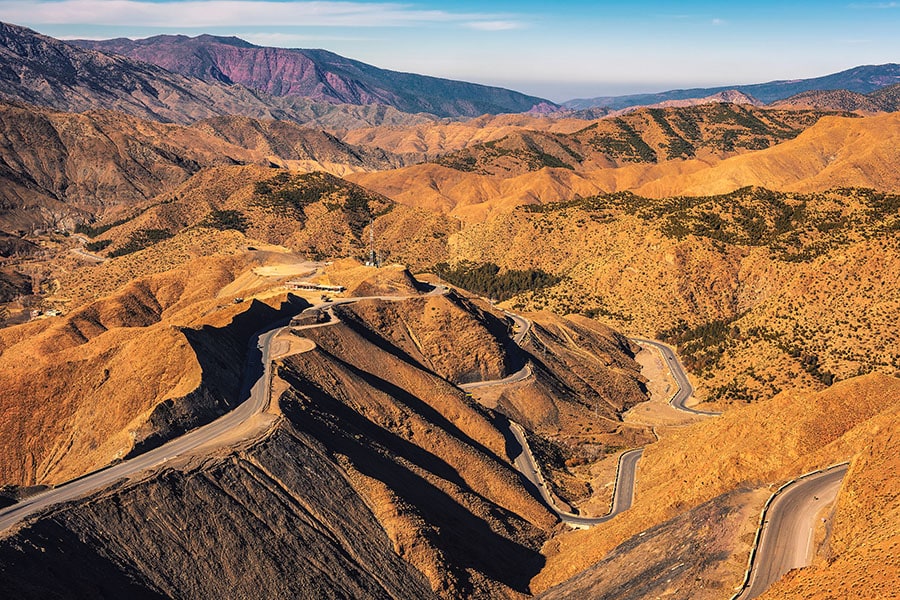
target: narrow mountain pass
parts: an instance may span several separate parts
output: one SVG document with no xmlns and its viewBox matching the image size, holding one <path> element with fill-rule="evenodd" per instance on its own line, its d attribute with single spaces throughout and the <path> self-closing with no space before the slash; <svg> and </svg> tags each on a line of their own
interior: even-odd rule
<svg viewBox="0 0 900 600">
<path fill-rule="evenodd" d="M 518 445 L 515 456 L 509 456 L 517 470 L 533 485 L 546 505 L 566 524 L 574 528 L 586 528 L 608 521 L 631 507 L 635 485 L 637 464 L 643 452 L 643 448 L 632 449 L 620 454 L 617 466 L 614 492 L 609 512 L 604 516 L 592 517 L 575 514 L 560 507 L 550 491 L 529 445 L 524 428 L 516 422 L 502 418 L 497 425 L 507 427 L 506 434 L 512 435 Z M 662 353 L 679 385 L 678 391 L 671 401 L 674 407 L 691 412 L 698 412 L 683 407 L 684 401 L 690 397 L 693 390 L 681 365 L 671 351 Z M 527 364 L 521 370 L 501 380 L 478 382 L 458 386 L 469 392 L 480 389 L 517 383 L 533 376 L 531 365 Z M 523 344 L 532 327 L 531 321 L 526 318 L 504 310 L 505 315 L 515 323 L 514 342 L 519 345 Z M 662 344 L 641 340 L 657 347 L 665 348 Z"/>
</svg>

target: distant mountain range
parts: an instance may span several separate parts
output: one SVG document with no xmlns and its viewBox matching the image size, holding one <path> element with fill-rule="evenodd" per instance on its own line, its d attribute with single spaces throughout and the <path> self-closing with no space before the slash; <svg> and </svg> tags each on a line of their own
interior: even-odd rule
<svg viewBox="0 0 900 600">
<path fill-rule="evenodd" d="M 359 105 L 382 104 L 409 113 L 427 113 L 443 117 L 469 117 L 490 114 L 526 112 L 536 107 L 556 107 L 549 101 L 506 89 L 382 69 L 323 50 L 286 49 L 257 46 L 235 37 L 161 35 L 139 40 L 122 38 L 102 41 L 78 40 L 71 42 L 83 48 L 118 54 L 153 64 L 179 74 L 212 83 L 238 84 L 279 97 L 298 96 L 324 102 Z"/>
<path fill-rule="evenodd" d="M 341 129 L 384 124 L 407 125 L 435 121 L 437 117 L 404 113 L 390 106 L 378 105 L 355 106 L 330 104 L 299 97 L 276 97 L 238 85 L 226 85 L 218 82 L 210 83 L 197 78 L 180 75 L 150 64 L 96 51 L 86 50 L 19 26 L 0 23 L 0 99 L 23 102 L 60 111 L 81 112 L 92 110 L 111 110 L 150 120 L 186 124 L 217 116 L 240 115 L 254 118 L 285 120 L 314 126 Z"/>
<path fill-rule="evenodd" d="M 544 100 L 504 89 L 382 70 L 322 51 L 298 51 L 260 48 L 233 38 L 184 38 L 168 36 L 153 38 L 135 46 L 143 52 L 158 52 L 159 60 L 182 73 L 141 60 L 73 45 L 16 25 L 0 23 L 0 98 L 64 111 L 113 110 L 151 120 L 186 124 L 218 116 L 237 115 L 265 119 L 287 120 L 314 126 L 340 130 L 373 125 L 411 125 L 435 121 L 442 117 L 476 116 L 487 113 L 522 112 L 537 107 L 556 109 Z M 115 41 L 124 51 L 125 41 Z"/>
<path fill-rule="evenodd" d="M 816 90 L 801 93 L 786 99 L 774 102 L 769 106 L 776 107 L 790 107 L 821 110 L 856 111 L 877 112 L 892 112 L 900 110 L 900 84 L 895 84 L 891 86 L 879 89 L 869 94 L 862 94 L 846 90 Z"/>
<path fill-rule="evenodd" d="M 575 99 L 562 103 L 565 107 L 574 110 L 582 110 L 599 107 L 617 110 L 637 106 L 654 105 L 669 101 L 702 98 L 726 91 L 733 90 L 746 94 L 763 103 L 767 104 L 802 93 L 815 90 L 845 90 L 862 94 L 868 94 L 885 87 L 900 83 L 900 64 L 890 63 L 882 65 L 861 66 L 818 78 L 774 81 L 766 83 L 708 88 L 696 88 L 666 91 L 657 93 L 599 97 L 587 99 Z"/>
<path fill-rule="evenodd" d="M 261 47 L 234 37 L 161 35 L 141 40 L 117 39 L 101 41 L 79 40 L 64 42 L 19 26 L 0 23 L 0 99 L 19 101 L 63 111 L 113 110 L 152 120 L 185 124 L 219 116 L 238 115 L 254 118 L 284 120 L 340 131 L 378 125 L 410 126 L 450 118 L 509 113 L 559 114 L 591 119 L 638 106 L 672 107 L 715 102 L 766 104 L 781 101 L 814 109 L 881 111 L 897 110 L 896 91 L 877 95 L 878 91 L 900 83 L 900 65 L 863 66 L 823 77 L 740 86 L 702 88 L 567 101 L 563 106 L 507 89 L 381 69 L 322 50 L 289 49 Z M 797 95 L 828 91 L 830 95 L 806 96 L 793 100 Z"/>
</svg>

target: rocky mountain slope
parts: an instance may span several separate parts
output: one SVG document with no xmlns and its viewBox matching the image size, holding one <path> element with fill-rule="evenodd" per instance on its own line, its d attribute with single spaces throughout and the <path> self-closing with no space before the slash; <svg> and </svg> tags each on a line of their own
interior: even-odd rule
<svg viewBox="0 0 900 600">
<path fill-rule="evenodd" d="M 736 90 L 766 103 L 784 99 L 794 95 L 813 90 L 833 90 L 842 89 L 863 94 L 867 94 L 884 87 L 900 82 L 900 65 L 892 63 L 880 65 L 869 65 L 856 67 L 840 72 L 816 78 L 788 80 L 748 85 L 675 90 L 658 93 L 570 100 L 562 104 L 566 107 L 577 110 L 595 107 L 603 107 L 618 109 L 636 106 L 657 104 L 663 101 L 701 98 L 729 90 Z"/>
<path fill-rule="evenodd" d="M 882 88 L 868 94 L 863 94 L 847 90 L 817 90 L 805 92 L 771 103 L 772 107 L 793 107 L 806 109 L 875 112 L 892 112 L 900 110 L 900 83 Z"/>
<path fill-rule="evenodd" d="M 378 105 L 358 106 L 323 103 L 299 97 L 277 97 L 239 85 L 229 85 L 183 76 L 150 64 L 96 51 L 82 49 L 19 26 L 3 23 L 0 27 L 0 53 L 4 66 L 0 73 L 0 97 L 63 111 L 115 110 L 145 119 L 186 124 L 215 116 L 240 115 L 256 118 L 285 120 L 346 128 L 379 124 L 412 124 L 434 120 L 434 117 L 408 115 L 388 106 Z"/>
<path fill-rule="evenodd" d="M 527 112 L 537 105 L 552 105 L 549 101 L 505 89 L 382 69 L 323 50 L 273 48 L 256 46 L 240 39 L 204 35 L 193 37 L 163 35 L 137 40 L 123 38 L 99 41 L 77 40 L 72 43 L 84 48 L 118 54 L 156 65 L 173 72 L 211 82 L 235 83 L 276 96 L 292 96 L 333 103 L 356 105 L 385 105 L 407 113 L 427 113 L 443 117 L 477 116 L 487 113 L 512 113 Z"/>
<path fill-rule="evenodd" d="M 878 451 L 890 446 L 893 435 L 886 425 L 896 414 L 900 379 L 881 374 L 848 380 L 817 394 L 782 394 L 757 405 L 730 412 L 722 418 L 675 429 L 644 451 L 633 507 L 619 519 L 582 532 L 570 532 L 554 540 L 556 553 L 549 555 L 547 565 L 532 585 L 536 593 L 553 584 L 541 597 L 558 598 L 580 595 L 602 598 L 647 598 L 669 593 L 710 600 L 727 596 L 741 582 L 762 505 L 779 484 L 810 470 L 852 459 L 850 471 L 836 503 L 830 540 L 823 528 L 816 533 L 818 539 L 824 539 L 825 552 L 819 555 L 821 568 L 794 571 L 770 590 L 771 597 L 796 597 L 795 593 L 826 598 L 829 584 L 863 597 L 878 597 L 897 572 L 895 561 L 864 563 L 876 556 L 887 558 L 891 541 L 896 542 L 896 527 L 879 530 L 861 525 L 867 519 L 856 520 L 861 510 L 872 511 L 880 522 L 896 513 L 896 503 L 875 486 L 896 479 L 877 468 L 891 460 Z M 832 567 L 831 579 L 817 580 Z M 849 578 L 837 583 L 841 572 Z"/>
<path fill-rule="evenodd" d="M 557 522 L 509 464 L 505 432 L 497 428 L 498 414 L 482 407 L 449 382 L 484 376 L 503 376 L 519 364 L 498 316 L 460 297 L 435 297 L 392 302 L 372 300 L 335 311 L 342 323 L 302 332 L 316 343 L 312 350 L 279 360 L 275 385 L 277 403 L 257 433 L 230 449 L 237 437 L 130 482 L 51 511 L 0 538 L 4 588 L 26 597 L 75 589 L 85 593 L 217 596 L 224 589 L 261 589 L 276 597 L 343 593 L 368 597 L 429 597 L 428 588 L 440 597 L 522 597 L 544 561 L 539 550 Z M 28 406 L 4 406 L 4 441 L 23 428 L 45 432 L 18 449 L 3 453 L 5 481 L 52 482 L 127 451 L 129 437 L 159 423 L 151 415 L 196 411 L 202 398 L 226 398 L 242 343 L 230 334 L 250 330 L 274 314 L 248 316 L 262 307 L 259 300 L 231 303 L 229 289 L 244 280 L 244 293 L 264 293 L 278 279 L 248 284 L 247 268 L 269 272 L 273 253 L 246 251 L 229 258 L 201 259 L 133 284 L 64 317 L 5 330 L 3 360 L 20 363 L 32 351 L 43 357 L 26 373 L 3 369 L 4 403 L 23 396 L 20 387 L 30 385 Z M 175 364 L 192 366 L 178 385 L 182 395 L 200 380 L 209 390 L 176 398 L 165 388 L 149 399 L 146 383 L 168 381 Z M 609 358 L 630 376 L 612 379 L 641 399 L 641 386 L 627 349 L 606 345 Z M 45 376 L 53 382 L 73 381 L 57 364 L 77 369 L 81 382 L 63 389 L 49 385 L 53 401 L 38 392 Z M 585 373 L 596 368 L 572 353 L 563 360 Z M 129 401 L 131 388 L 120 380 L 125 373 L 145 391 Z M 85 427 L 100 409 L 107 415 L 103 427 Z M 55 549 L 45 560 L 33 561 L 31 555 L 50 544 Z M 286 568 L 307 569 L 319 565 L 304 577 L 288 577 Z M 208 584 L 210 560 L 218 566 L 218 583 Z M 581 332 L 585 348 L 597 348 L 587 329 Z M 606 443 L 620 446 L 619 433 L 610 430 Z M 596 394 L 613 394 L 595 376 Z M 240 546 L 246 551 L 218 557 L 224 549 Z M 151 536 L 152 544 L 136 544 L 140 536 Z M 34 471 L 19 470 L 37 457 Z M 40 577 L 48 568 L 55 577 Z"/>
<path fill-rule="evenodd" d="M 376 169 L 402 164 L 404 160 L 383 151 L 351 146 L 328 134 L 282 121 L 261 121 L 240 117 L 221 117 L 205 120 L 189 127 L 146 121 L 118 113 L 94 111 L 81 114 L 53 112 L 19 104 L 0 103 L 0 179 L 5 183 L 0 188 L 0 229 L 10 231 L 49 227 L 72 230 L 76 223 L 129 215 L 160 194 L 170 193 L 202 168 L 233 164 L 255 164 L 265 166 L 290 166 L 299 170 L 327 170 L 342 174 L 353 170 Z"/>
<path fill-rule="evenodd" d="M 482 221 L 490 214 L 509 211 L 517 206 L 562 201 L 601 193 L 628 190 L 650 197 L 728 193 L 744 186 L 760 186 L 789 191 L 814 191 L 838 187 L 868 187 L 888 191 L 900 190 L 900 180 L 893 166 L 898 161 L 897 138 L 900 133 L 900 115 L 892 113 L 865 117 L 824 117 L 795 137 L 761 150 L 720 157 L 708 154 L 701 158 L 578 170 L 568 168 L 543 166 L 536 171 L 519 174 L 514 170 L 503 175 L 484 175 L 432 164 L 416 165 L 399 169 L 351 176 L 352 180 L 378 191 L 402 203 L 448 212 L 467 221 Z M 529 148 L 522 142 L 520 151 L 510 151 L 505 154 L 484 144 L 478 155 L 487 157 L 487 164 L 500 173 L 502 163 L 524 169 L 536 161 L 563 161 L 554 155 L 543 157 L 539 146 Z M 557 142 L 560 136 L 554 136 L 552 148 L 572 166 L 578 163 Z M 639 146 L 649 155 L 657 152 L 638 136 L 643 145 L 628 145 L 629 153 Z M 529 139 L 543 139 L 547 135 L 531 135 Z M 509 139 L 522 139 L 522 134 Z"/>
<path fill-rule="evenodd" d="M 897 195 L 864 190 L 842 189 L 816 194 L 786 194 L 749 187 L 723 196 L 652 199 L 621 193 L 551 205 L 527 207 L 466 227 L 448 241 L 450 262 L 494 263 L 502 269 L 541 269 L 561 278 L 558 283 L 522 295 L 510 304 L 517 309 L 548 309 L 557 313 L 578 312 L 596 317 L 631 332 L 652 336 L 666 335 L 681 346 L 688 366 L 696 373 L 710 397 L 734 402 L 764 397 L 789 387 L 818 387 L 866 371 L 895 372 L 900 365 L 900 333 L 889 317 L 898 305 L 890 276 L 899 257 L 896 239 Z"/>
<path fill-rule="evenodd" d="M 520 131 L 503 138 L 479 144 L 439 157 L 436 163 L 466 172 L 509 177 L 547 167 L 582 171 L 609 168 L 631 163 L 654 163 L 677 159 L 705 158 L 768 148 L 796 136 L 819 121 L 824 113 L 811 111 L 797 112 L 761 110 L 748 106 L 726 103 L 708 103 L 703 105 L 672 108 L 642 109 L 620 116 L 601 119 L 571 134 Z"/>
</svg>

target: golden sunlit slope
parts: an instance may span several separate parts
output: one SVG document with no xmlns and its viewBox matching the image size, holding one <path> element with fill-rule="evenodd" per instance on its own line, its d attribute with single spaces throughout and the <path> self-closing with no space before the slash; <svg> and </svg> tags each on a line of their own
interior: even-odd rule
<svg viewBox="0 0 900 600">
<path fill-rule="evenodd" d="M 494 263 L 502 269 L 540 269 L 564 279 L 512 300 L 512 309 L 583 313 L 635 334 L 665 337 L 678 345 L 688 367 L 699 379 L 701 394 L 714 400 L 747 401 L 798 385 L 814 389 L 838 379 L 872 371 L 892 373 L 900 369 L 900 332 L 892 316 L 900 307 L 893 276 L 899 257 L 896 235 L 899 196 L 853 189 L 814 194 L 783 194 L 750 187 L 724 196 L 653 199 L 620 193 L 554 205 L 532 206 L 464 228 L 449 240 L 450 262 Z"/>
<path fill-rule="evenodd" d="M 728 158 L 706 170 L 683 176 L 661 177 L 637 188 L 635 192 L 656 197 L 672 194 L 699 195 L 724 193 L 748 185 L 757 185 L 779 190 L 808 192 L 838 187 L 870 187 L 885 191 L 900 191 L 900 174 L 896 167 L 900 160 L 900 112 L 862 118 L 826 117 L 794 139 L 782 143 L 767 150 Z"/>
<path fill-rule="evenodd" d="M 524 129 L 528 130 L 564 133 L 572 133 L 589 125 L 590 121 L 578 119 L 555 119 L 524 114 L 505 114 L 501 115 L 487 115 L 459 122 L 445 123 L 428 123 L 406 128 L 384 126 L 355 129 L 343 132 L 339 137 L 349 144 L 382 148 L 391 152 L 401 154 L 418 154 L 429 156 L 457 150 L 470 145 L 495 140 Z"/>
<path fill-rule="evenodd" d="M 612 521 L 582 532 L 567 533 L 560 537 L 550 550 L 546 567 L 532 582 L 532 590 L 538 591 L 562 581 L 604 558 L 614 547 L 635 535 L 699 505 L 735 490 L 767 486 L 774 490 L 777 484 L 817 467 L 827 466 L 868 452 L 866 447 L 885 426 L 887 415 L 895 415 L 900 399 L 900 378 L 874 374 L 838 383 L 826 391 L 815 393 L 783 393 L 771 399 L 687 427 L 667 430 L 658 443 L 647 446 L 638 467 L 635 503 L 630 510 Z M 711 561 L 727 563 L 726 574 L 732 581 L 719 581 L 719 588 L 700 592 L 698 597 L 721 598 L 721 588 L 737 585 L 742 577 L 749 546 L 747 541 L 735 542 L 735 546 Z M 652 571 L 652 562 L 664 560 L 662 556 L 646 556 L 646 566 Z M 839 500 L 839 505 L 858 501 L 845 493 Z M 896 473 L 884 473 L 882 477 L 895 482 Z M 877 495 L 870 498 L 883 506 Z M 693 560 L 711 560 L 702 556 Z M 733 552 L 741 554 L 732 560 Z"/>
<path fill-rule="evenodd" d="M 469 222 L 479 222 L 496 212 L 508 212 L 520 205 L 541 202 L 555 202 L 570 198 L 575 194 L 585 196 L 599 193 L 602 189 L 581 175 L 565 169 L 554 169 L 548 168 L 506 179 L 485 175 L 466 173 L 436 164 L 422 164 L 395 170 L 366 173 L 355 173 L 347 176 L 348 180 L 385 195 L 402 204 L 446 213 Z"/>
<path fill-rule="evenodd" d="M 275 244 L 292 248 L 310 257 L 351 257 L 364 259 L 368 255 L 370 222 L 374 224 L 379 260 L 401 260 L 415 268 L 444 259 L 447 236 L 459 226 L 449 217 L 396 204 L 386 198 L 324 172 L 301 173 L 255 166 L 230 166 L 202 170 L 176 189 L 171 196 L 165 195 L 130 218 L 86 228 L 93 244 L 106 244 L 98 253 L 116 259 L 89 269 L 82 269 L 61 276 L 61 297 L 76 301 L 93 287 L 109 291 L 131 278 L 167 269 L 183 262 L 185 255 L 201 255 L 230 252 L 242 245 Z M 140 249 L 158 247 L 158 252 L 132 257 Z"/>
<path fill-rule="evenodd" d="M 881 599 L 896 597 L 896 584 L 900 577 L 900 528 L 900 476 L 900 436 L 895 425 L 900 417 L 900 409 L 894 407 L 870 422 L 865 448 L 853 462 L 846 477 L 835 508 L 830 542 L 825 559 L 808 568 L 790 572 L 767 591 L 763 597 L 770 600 L 797 598 L 822 599 L 835 597 Z"/>
<path fill-rule="evenodd" d="M 628 164 L 612 168 L 567 169 L 546 167 L 524 174 L 513 172 L 506 175 L 488 175 L 426 164 L 379 172 L 349 175 L 349 179 L 402 203 L 450 213 L 470 221 L 481 221 L 495 212 L 508 211 L 520 204 L 555 202 L 598 193 L 630 190 L 651 197 L 726 193 L 747 185 L 763 186 L 778 190 L 814 191 L 837 187 L 868 187 L 888 191 L 900 189 L 900 176 L 894 167 L 900 160 L 900 113 L 892 113 L 861 118 L 824 117 L 795 138 L 761 150 L 749 151 L 724 159 L 712 155 L 686 160 L 670 160 L 656 164 Z"/>
<path fill-rule="evenodd" d="M 271 307 L 255 301 L 238 304 L 216 299 L 217 292 L 246 270 L 258 264 L 258 257 L 247 254 L 186 259 L 181 267 L 155 275 L 134 279 L 110 295 L 86 304 L 68 314 L 0 330 L 0 397 L 3 405 L 0 426 L 0 481 L 19 484 L 54 483 L 88 472 L 128 453 L 134 445 L 189 427 L 220 414 L 236 401 L 241 376 L 239 370 L 215 368 L 216 361 L 241 363 L 250 334 L 276 315 L 284 297 L 270 299 Z M 167 403 L 168 418 L 147 425 L 158 405 Z"/>
<path fill-rule="evenodd" d="M 32 225 L 71 229 L 81 221 L 125 216 L 157 195 L 169 193 L 204 167 L 241 164 L 286 165 L 301 171 L 323 170 L 341 174 L 349 171 L 384 168 L 403 164 L 382 150 L 353 147 L 328 134 L 289 123 L 234 117 L 211 119 L 189 127 L 150 121 L 112 112 L 61 113 L 22 104 L 0 103 L 0 158 L 5 166 L 0 176 L 0 196 L 5 204 L 0 212 L 0 223 L 6 230 L 31 229 Z"/>
<path fill-rule="evenodd" d="M 570 134 L 542 131 L 516 130 L 501 138 L 474 145 L 438 157 L 433 161 L 462 171 L 508 177 L 546 167 L 559 167 L 583 172 L 633 163 L 659 163 L 675 159 L 716 158 L 767 148 L 785 140 L 792 139 L 827 113 L 811 111 L 781 111 L 757 108 L 752 106 L 716 102 L 675 108 L 640 108 L 622 115 L 602 118 L 579 130 Z"/>
<path fill-rule="evenodd" d="M 447 294 L 416 297 L 400 301 L 369 300 L 334 309 L 341 321 L 296 333 L 313 341 L 303 353 L 276 359 L 271 426 L 248 439 L 233 437 L 234 445 L 170 460 L 164 466 L 35 518 L 0 540 L 3 589 L 87 589 L 100 577 L 109 589 L 121 589 L 123 573 L 132 589 L 160 589 L 177 598 L 193 588 L 249 590 L 248 579 L 271 595 L 378 597 L 428 598 L 427 585 L 441 598 L 523 598 L 529 594 L 529 582 L 545 562 L 539 548 L 558 530 L 557 521 L 510 463 L 506 428 L 501 417 L 477 403 L 450 381 L 505 375 L 509 353 L 519 351 L 509 340 L 505 321 L 470 300 Z M 636 395 L 635 371 L 620 336 L 594 324 L 569 322 L 565 332 L 580 344 L 560 356 L 596 394 L 616 399 L 624 384 Z M 38 539 L 52 551 L 41 560 L 31 560 Z M 210 582 L 209 564 L 227 565 L 220 577 Z M 170 357 L 135 354 L 135 360 L 166 362 Z M 106 299 L 100 313 L 114 309 L 119 296 Z M 604 379 L 601 363 L 622 371 Z M 283 577 L 286 564 L 307 575 Z M 323 572 L 310 578 L 306 565 L 314 565 Z M 48 568 L 56 574 L 45 582 L 40 574 Z M 175 331 L 195 340 L 200 332 Z M 117 557 L 114 561 L 97 561 L 99 554 Z M 192 275 L 203 278 L 203 271 L 192 264 Z M 218 355 L 213 362 L 235 365 Z M 263 264 L 269 274 L 279 270 Z M 345 264 L 330 265 L 346 272 Z M 84 571 L 93 575 L 83 584 Z"/>
</svg>

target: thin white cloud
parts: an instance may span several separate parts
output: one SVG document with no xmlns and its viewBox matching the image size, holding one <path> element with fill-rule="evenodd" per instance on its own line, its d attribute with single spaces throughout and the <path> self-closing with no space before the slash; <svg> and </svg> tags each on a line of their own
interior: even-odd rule
<svg viewBox="0 0 900 600">
<path fill-rule="evenodd" d="M 855 3 L 849 4 L 850 8 L 861 9 L 891 9 L 900 8 L 900 2 L 893 1 L 889 2 L 883 2 L 861 3 Z"/>
<path fill-rule="evenodd" d="M 711 21 L 712 25 L 717 26 L 725 25 L 726 23 L 727 22 L 723 19 L 719 18 L 713 18 Z"/>
<path fill-rule="evenodd" d="M 285 27 L 403 27 L 434 23 L 492 22 L 496 15 L 474 13 L 453 13 L 442 10 L 420 10 L 411 5 L 391 2 L 371 3 L 343 1 L 207 0 L 188 0 L 173 2 L 155 2 L 143 0 L 10 0 L 0 2 L 0 20 L 19 23 L 65 25 L 130 26 L 180 28 L 187 26 L 192 28 L 280 26 Z"/>
<path fill-rule="evenodd" d="M 308 47 L 311 42 L 370 42 L 377 41 L 376 38 L 353 37 L 336 35 L 308 35 L 288 33 L 266 32 L 237 32 L 233 34 L 244 40 L 260 46 L 270 46 L 287 48 L 294 47 Z"/>
<path fill-rule="evenodd" d="M 482 31 L 505 31 L 519 29 L 523 28 L 523 23 L 515 21 L 505 20 L 494 20 L 490 21 L 475 21 L 464 24 L 469 28 Z"/>
</svg>

